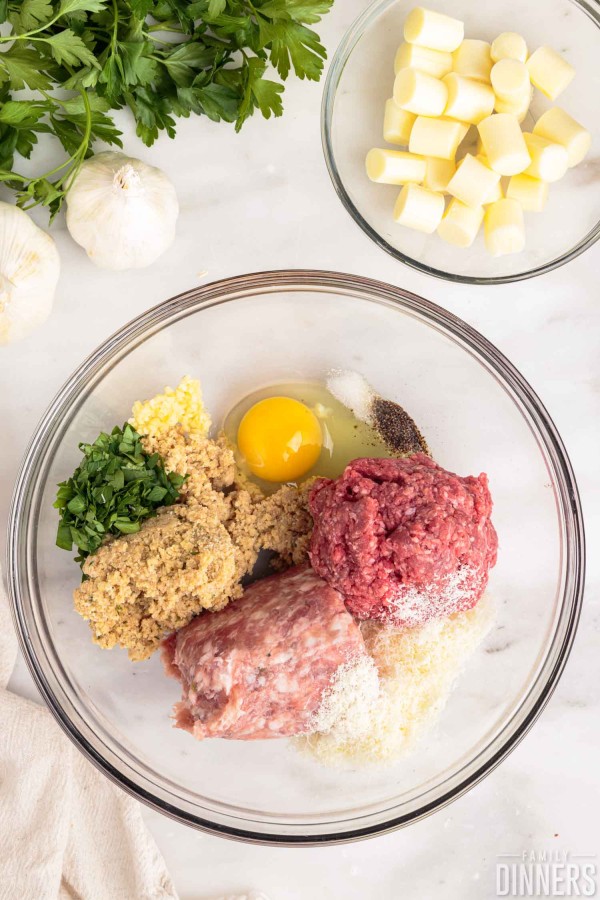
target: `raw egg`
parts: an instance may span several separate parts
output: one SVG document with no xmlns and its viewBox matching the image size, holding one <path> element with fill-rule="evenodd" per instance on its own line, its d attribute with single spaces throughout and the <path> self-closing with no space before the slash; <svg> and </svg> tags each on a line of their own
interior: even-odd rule
<svg viewBox="0 0 600 900">
<path fill-rule="evenodd" d="M 388 456 L 392 455 L 378 434 L 368 425 L 356 419 L 352 412 L 332 395 L 321 382 L 286 382 L 260 388 L 240 399 L 227 413 L 222 423 L 223 430 L 236 455 L 236 461 L 241 470 L 267 494 L 277 489 L 278 485 L 289 481 L 298 482 L 314 476 L 336 478 L 351 460 L 363 456 Z M 286 446 L 299 430 L 301 435 L 302 453 L 287 457 L 287 462 L 281 467 L 282 453 L 289 454 L 290 448 Z M 275 462 L 267 468 L 253 465 L 256 455 L 262 460 Z M 312 432 L 313 442 L 307 439 Z"/>
<path fill-rule="evenodd" d="M 316 463 L 321 453 L 322 435 L 318 419 L 308 406 L 293 398 L 282 396 L 275 396 L 256 402 L 243 416 L 237 434 L 237 447 L 248 468 L 255 476 L 269 482 L 294 482 L 307 473 Z"/>
</svg>

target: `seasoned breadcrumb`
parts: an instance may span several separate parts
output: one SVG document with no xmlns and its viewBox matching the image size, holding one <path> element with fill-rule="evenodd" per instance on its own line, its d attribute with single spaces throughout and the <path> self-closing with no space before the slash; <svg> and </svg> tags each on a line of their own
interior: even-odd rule
<svg viewBox="0 0 600 900">
<path fill-rule="evenodd" d="M 106 649 L 118 644 L 127 648 L 131 659 L 140 661 L 151 654 L 165 633 L 183 627 L 202 609 L 220 609 L 234 596 L 238 588 L 234 547 L 226 528 L 208 507 L 193 502 L 165 508 L 144 523 L 139 532 L 110 540 L 86 560 L 83 569 L 86 579 L 74 593 L 75 609 L 90 622 L 95 642 Z"/>
<path fill-rule="evenodd" d="M 221 503 L 224 499 L 223 491 L 233 486 L 236 476 L 236 466 L 233 452 L 223 438 L 213 441 L 199 434 L 186 432 L 181 425 L 176 425 L 163 434 L 145 436 L 142 441 L 145 451 L 149 453 L 158 453 L 163 459 L 166 470 L 189 476 L 179 492 L 183 500 L 191 499 L 208 504 Z"/>
<path fill-rule="evenodd" d="M 314 479 L 297 487 L 290 485 L 285 485 L 273 494 L 263 499 L 255 508 L 256 527 L 259 533 L 260 548 L 274 551 L 278 556 L 281 563 L 280 568 L 301 564 L 307 560 L 313 521 L 308 506 L 308 498 Z"/>
<path fill-rule="evenodd" d="M 256 497 L 249 491 L 243 488 L 235 490 L 228 494 L 227 498 L 229 505 L 229 515 L 224 524 L 232 540 L 235 550 L 237 576 L 240 580 L 252 572 L 258 558 L 261 547 L 261 538 L 255 513 L 256 509 Z"/>
</svg>

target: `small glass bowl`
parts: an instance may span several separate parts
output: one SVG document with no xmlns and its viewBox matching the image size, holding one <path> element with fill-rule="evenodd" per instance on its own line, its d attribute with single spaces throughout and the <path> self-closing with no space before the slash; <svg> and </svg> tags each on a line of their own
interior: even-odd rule
<svg viewBox="0 0 600 900">
<path fill-rule="evenodd" d="M 392 95 L 394 53 L 403 39 L 403 22 L 411 6 L 396 0 L 377 0 L 362 13 L 347 32 L 335 54 L 326 80 L 322 108 L 322 139 L 327 166 L 337 194 L 354 220 L 376 244 L 400 261 L 423 272 L 451 281 L 476 284 L 499 284 L 530 278 L 547 272 L 571 260 L 594 244 L 600 234 L 600 67 L 600 6 L 587 0 L 555 0 L 550 7 L 544 0 L 487 0 L 478 4 L 468 0 L 424 4 L 465 22 L 465 37 L 492 40 L 503 31 L 517 31 L 525 37 L 530 51 L 544 44 L 556 49 L 576 68 L 576 78 L 558 99 L 555 104 L 563 108 L 592 133 L 593 141 L 589 154 L 579 166 L 568 170 L 563 179 L 550 185 L 549 197 L 544 211 L 525 213 L 526 247 L 522 253 L 495 258 L 487 252 L 481 231 L 470 248 L 460 249 L 445 242 L 436 234 L 426 235 L 396 224 L 391 215 L 399 187 L 372 183 L 365 174 L 365 157 L 370 147 L 390 147 L 382 139 L 384 101 Z M 530 112 L 521 127 L 530 131 L 540 114 L 552 105 L 536 89 Z M 472 128 L 459 150 L 475 144 L 476 134 Z"/>
<path fill-rule="evenodd" d="M 85 360 L 56 396 L 34 433 L 16 484 L 9 525 L 7 578 L 22 649 L 43 697 L 65 731 L 98 768 L 140 800 L 185 823 L 213 833 L 260 843 L 323 844 L 362 838 L 405 825 L 431 813 L 473 786 L 513 748 L 537 717 L 558 681 L 575 633 L 582 596 L 584 545 L 580 506 L 574 477 L 560 438 L 538 398 L 513 366 L 482 336 L 448 312 L 395 286 L 354 276 L 301 270 L 247 275 L 200 287 L 153 308 L 122 328 Z M 242 397 L 263 386 L 292 381 L 323 380 L 330 367 L 359 369 L 381 395 L 401 403 L 419 424 L 438 463 L 462 475 L 488 472 L 500 545 L 498 563 L 491 575 L 489 590 L 496 599 L 497 619 L 485 645 L 471 657 L 436 727 L 415 754 L 380 770 L 327 768 L 297 752 L 288 741 L 194 741 L 189 734 L 173 729 L 169 714 L 181 691 L 178 683 L 164 675 L 159 655 L 133 665 L 121 649 L 103 650 L 92 643 L 88 624 L 73 611 L 72 593 L 80 574 L 70 555 L 56 547 L 56 484 L 70 475 L 80 459 L 79 444 L 128 419 L 133 401 L 150 397 L 187 373 L 201 379 L 206 405 L 217 424 Z"/>
</svg>

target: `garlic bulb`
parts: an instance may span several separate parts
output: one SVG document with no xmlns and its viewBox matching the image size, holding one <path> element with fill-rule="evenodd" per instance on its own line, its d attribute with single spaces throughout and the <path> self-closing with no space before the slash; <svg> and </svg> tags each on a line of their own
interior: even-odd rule
<svg viewBox="0 0 600 900">
<path fill-rule="evenodd" d="M 67 227 L 73 239 L 83 247 L 92 261 L 102 267 L 118 270 L 145 267 L 154 262 L 173 242 L 179 208 L 174 186 L 162 171 L 121 153 L 109 151 L 97 154 L 83 163 L 67 195 Z"/>
<path fill-rule="evenodd" d="M 60 270 L 60 259 L 54 240 L 34 223 L 26 213 L 11 204 L 0 202 L 0 345 L 21 339 L 47 318 L 51 311 Z"/>
</svg>

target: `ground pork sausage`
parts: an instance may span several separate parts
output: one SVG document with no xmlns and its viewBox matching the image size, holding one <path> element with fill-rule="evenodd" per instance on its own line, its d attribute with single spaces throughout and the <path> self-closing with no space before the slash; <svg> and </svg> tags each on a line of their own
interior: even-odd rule
<svg viewBox="0 0 600 900">
<path fill-rule="evenodd" d="M 198 739 L 213 737 L 244 739 L 261 739 L 296 735 L 310 731 L 322 701 L 339 668 L 366 654 L 365 645 L 358 626 L 346 609 L 341 595 L 317 576 L 309 566 L 301 566 L 261 580 L 248 587 L 241 598 L 218 613 L 201 614 L 187 626 L 164 641 L 162 652 L 166 671 L 182 682 L 182 699 L 174 708 L 175 725 L 190 732 Z"/>
</svg>

